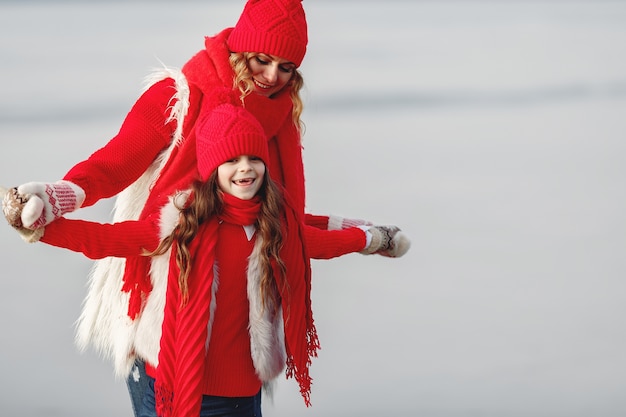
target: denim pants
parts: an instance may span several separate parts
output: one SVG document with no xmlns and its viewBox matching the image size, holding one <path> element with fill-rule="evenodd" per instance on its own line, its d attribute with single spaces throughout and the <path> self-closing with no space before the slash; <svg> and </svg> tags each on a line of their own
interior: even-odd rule
<svg viewBox="0 0 626 417">
<path fill-rule="evenodd" d="M 250 397 L 232 397 L 203 396 L 202 401 L 201 409 L 199 417 L 262 417 L 261 408 L 261 390 L 257 395 Z M 156 403 L 154 389 L 154 379 L 145 373 L 145 365 L 141 362 L 136 362 L 127 383 L 135 415 L 135 417 L 157 417 L 156 412 Z M 145 391 L 140 391 L 143 387 Z"/>
<path fill-rule="evenodd" d="M 141 359 L 136 359 L 130 374 L 127 379 L 127 386 L 129 393 L 134 416 L 138 417 L 143 403 L 143 397 L 148 387 L 149 379 L 150 378 L 146 373 L 145 364 Z"/>
</svg>

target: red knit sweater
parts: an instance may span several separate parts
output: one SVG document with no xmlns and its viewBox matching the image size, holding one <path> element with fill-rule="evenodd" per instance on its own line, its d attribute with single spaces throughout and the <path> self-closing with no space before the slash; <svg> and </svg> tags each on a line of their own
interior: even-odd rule
<svg viewBox="0 0 626 417">
<path fill-rule="evenodd" d="M 240 226 L 224 222 L 219 225 L 216 252 L 216 258 L 219 269 L 218 277 L 219 283 L 216 295 L 216 309 L 212 318 L 211 335 L 207 357 L 207 373 L 203 393 L 209 395 L 232 397 L 256 395 L 261 387 L 261 382 L 256 374 L 252 360 L 250 339 L 248 331 L 249 315 L 249 303 L 247 295 L 247 286 L 246 271 L 249 256 L 253 248 L 254 238 L 248 242 L 244 229 Z"/>
</svg>

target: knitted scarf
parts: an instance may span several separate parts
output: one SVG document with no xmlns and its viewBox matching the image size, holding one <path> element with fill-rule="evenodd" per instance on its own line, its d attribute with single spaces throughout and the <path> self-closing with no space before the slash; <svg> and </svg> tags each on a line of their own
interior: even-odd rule
<svg viewBox="0 0 626 417">
<path fill-rule="evenodd" d="M 156 212 L 167 201 L 167 197 L 182 189 L 186 189 L 197 175 L 196 161 L 195 124 L 201 114 L 224 102 L 241 105 L 239 90 L 233 89 L 234 72 L 229 62 L 229 51 L 225 42 L 233 28 L 228 28 L 214 36 L 205 38 L 205 48 L 197 53 L 183 66 L 182 70 L 189 84 L 191 109 L 195 109 L 193 114 L 182 115 L 183 130 L 185 137 L 182 143 L 174 149 L 153 187 L 139 219 L 146 218 Z M 300 215 L 304 216 L 305 199 L 304 184 L 304 173 L 299 132 L 291 121 L 292 104 L 288 89 L 277 96 L 270 98 L 253 93 L 246 97 L 245 106 L 261 123 L 269 140 L 275 138 L 275 145 L 278 151 L 278 160 L 268 161 L 268 168 L 273 178 L 282 180 L 286 194 L 290 195 L 295 209 Z M 150 261 L 145 256 L 126 258 L 122 290 L 130 294 L 128 316 L 132 319 L 137 318 L 147 298 L 152 290 L 152 285 L 149 277 Z"/>
<path fill-rule="evenodd" d="M 201 226 L 189 249 L 192 257 L 192 267 L 188 282 L 188 303 L 182 307 L 178 279 L 179 270 L 175 260 L 177 247 L 173 246 L 166 299 L 165 316 L 163 324 L 155 391 L 157 414 L 161 417 L 198 417 L 202 398 L 201 385 L 204 374 L 211 371 L 205 368 L 205 360 L 214 274 L 216 238 L 220 220 L 242 225 L 254 224 L 260 208 L 258 199 L 244 201 L 225 194 L 223 213 L 217 218 L 213 218 Z M 302 239 L 302 224 L 297 213 L 288 207 L 285 214 L 283 233 L 284 244 L 280 255 L 287 268 L 287 284 L 284 288 L 278 285 L 282 302 L 287 362 L 287 376 L 296 378 L 306 404 L 310 406 L 310 384 L 309 367 L 312 357 L 316 356 L 319 345 L 312 317 L 310 297 L 310 270 Z M 220 337 L 215 333 L 210 337 Z"/>
</svg>

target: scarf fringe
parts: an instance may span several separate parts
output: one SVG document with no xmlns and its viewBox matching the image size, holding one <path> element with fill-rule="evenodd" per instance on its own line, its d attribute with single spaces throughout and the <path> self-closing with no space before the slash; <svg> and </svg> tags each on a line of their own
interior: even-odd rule
<svg viewBox="0 0 626 417">
<path fill-rule="evenodd" d="M 144 304 L 144 299 L 152 292 L 152 285 L 147 279 L 140 282 L 135 282 L 125 281 L 121 291 L 129 293 L 129 301 L 127 314 L 130 319 L 135 320 L 141 312 Z"/>
<path fill-rule="evenodd" d="M 307 330 L 307 362 L 301 370 L 295 363 L 293 355 L 289 354 L 287 362 L 286 374 L 287 378 L 295 378 L 299 386 L 300 393 L 304 400 L 306 406 L 310 408 L 311 404 L 310 395 L 313 380 L 309 373 L 309 368 L 312 363 L 312 358 L 317 357 L 318 355 L 318 351 L 321 347 L 315 327 L 313 324 L 310 329 Z"/>
<path fill-rule="evenodd" d="M 157 416 L 162 417 L 172 417 L 173 409 L 173 391 L 170 386 L 168 386 L 161 381 L 157 380 L 155 382 L 155 388 L 156 410 Z"/>
</svg>

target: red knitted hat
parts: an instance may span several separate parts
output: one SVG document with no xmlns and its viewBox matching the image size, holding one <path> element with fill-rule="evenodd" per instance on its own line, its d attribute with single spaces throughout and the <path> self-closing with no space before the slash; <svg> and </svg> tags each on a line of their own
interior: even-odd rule
<svg viewBox="0 0 626 417">
<path fill-rule="evenodd" d="M 230 50 L 236 52 L 256 52 L 263 53 L 286 59 L 299 67 L 305 55 L 308 40 L 306 19 L 301 0 L 248 0 L 238 21 L 227 41 Z"/>
<path fill-rule="evenodd" d="M 267 164 L 269 160 L 269 154 L 266 136 L 262 126 L 254 116 L 244 108 L 230 104 L 222 104 L 210 112 L 207 116 L 202 119 L 196 128 L 196 140 L 197 166 L 202 180 L 206 181 L 213 171 L 224 162 L 241 155 L 253 155 L 259 157 Z"/>
</svg>

